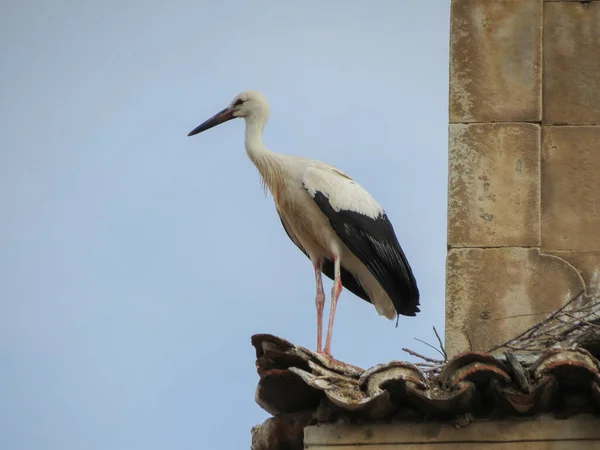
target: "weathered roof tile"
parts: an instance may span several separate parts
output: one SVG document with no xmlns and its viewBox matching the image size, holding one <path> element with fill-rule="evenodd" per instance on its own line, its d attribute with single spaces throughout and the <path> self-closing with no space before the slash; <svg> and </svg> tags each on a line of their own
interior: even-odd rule
<svg viewBox="0 0 600 450">
<path fill-rule="evenodd" d="M 597 411 L 600 406 L 600 376 L 598 360 L 584 349 L 573 350 L 551 349 L 542 354 L 527 370 L 513 357 L 503 361 L 491 355 L 477 352 L 463 353 L 446 363 L 438 375 L 429 376 L 412 363 L 397 361 L 377 365 L 366 370 L 327 358 L 275 336 L 261 334 L 252 337 L 252 343 L 256 349 L 258 373 L 260 377 L 255 400 L 264 409 L 274 415 L 312 410 L 316 421 L 327 421 L 342 416 L 373 420 L 394 416 L 454 416 L 465 415 L 481 416 L 493 412 L 511 415 L 530 415 L 551 411 L 562 414 Z"/>
</svg>

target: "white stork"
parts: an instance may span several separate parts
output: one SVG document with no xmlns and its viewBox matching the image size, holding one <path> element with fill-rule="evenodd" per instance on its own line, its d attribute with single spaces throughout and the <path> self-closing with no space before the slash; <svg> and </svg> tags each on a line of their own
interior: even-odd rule
<svg viewBox="0 0 600 450">
<path fill-rule="evenodd" d="M 283 226 L 290 239 L 312 261 L 316 282 L 317 336 L 317 352 L 331 357 L 331 337 L 337 303 L 343 286 L 359 297 L 373 304 L 377 312 L 391 320 L 399 315 L 414 316 L 419 312 L 419 292 L 413 273 L 384 210 L 368 192 L 339 169 L 318 161 L 274 152 L 264 147 L 262 134 L 269 117 L 269 104 L 264 95 L 256 91 L 247 91 L 237 95 L 227 107 L 191 131 L 188 137 L 240 116 L 245 119 L 245 146 L 247 154 L 260 173 L 264 187 L 268 187 L 272 195 Z M 322 322 L 325 299 L 321 276 L 321 272 L 334 281 L 331 293 L 331 306 L 325 348 L 322 347 Z"/>
</svg>

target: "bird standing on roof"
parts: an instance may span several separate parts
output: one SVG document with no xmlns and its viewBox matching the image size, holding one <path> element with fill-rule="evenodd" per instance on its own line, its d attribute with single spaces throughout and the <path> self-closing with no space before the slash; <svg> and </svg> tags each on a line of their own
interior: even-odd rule
<svg viewBox="0 0 600 450">
<path fill-rule="evenodd" d="M 191 131 L 188 136 L 195 135 L 227 121 L 240 117 L 245 119 L 245 146 L 248 156 L 261 174 L 263 185 L 269 188 L 285 231 L 294 243 L 312 262 L 316 283 L 317 330 L 317 352 L 331 356 L 331 342 L 335 313 L 342 286 L 361 298 L 373 304 L 377 312 L 391 320 L 399 315 L 414 316 L 419 312 L 419 292 L 413 273 L 384 210 L 369 193 L 346 174 L 333 166 L 317 161 L 274 152 L 264 147 L 262 134 L 269 117 L 269 104 L 264 95 L 256 91 L 247 91 L 237 95 L 227 107 Z M 331 304 L 325 347 L 322 346 L 322 323 L 325 298 L 322 282 L 321 272 L 332 279 Z"/>
</svg>

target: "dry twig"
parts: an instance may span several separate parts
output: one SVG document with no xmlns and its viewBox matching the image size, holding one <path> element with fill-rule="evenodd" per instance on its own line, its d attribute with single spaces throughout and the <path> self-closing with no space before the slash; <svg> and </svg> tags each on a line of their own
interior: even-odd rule
<svg viewBox="0 0 600 450">
<path fill-rule="evenodd" d="M 446 351 L 441 339 L 435 327 L 436 326 L 433 326 L 433 330 L 438 340 L 439 345 L 444 358 L 444 362 L 448 360 Z"/>
<path fill-rule="evenodd" d="M 443 360 L 428 357 L 407 348 L 402 348 L 403 351 L 411 355 L 419 358 L 426 362 L 417 362 L 416 365 L 422 369 L 424 373 L 431 375 L 439 372 L 447 361 L 447 355 L 441 339 L 435 327 L 432 327 L 440 347 L 439 349 L 425 341 L 415 337 L 414 339 L 424 344 L 433 349 L 441 355 L 443 356 Z"/>
<path fill-rule="evenodd" d="M 411 355 L 422 359 L 425 361 L 436 364 L 440 364 L 444 362 L 444 361 L 427 357 L 418 353 L 407 348 L 402 348 L 402 350 Z"/>
<path fill-rule="evenodd" d="M 579 344 L 600 330 L 600 299 L 592 299 L 584 296 L 584 290 L 563 306 L 544 319 L 517 336 L 487 351 L 491 353 L 503 347 L 519 353 L 525 352 L 529 353 L 540 352 L 554 346 L 559 346 L 564 348 Z"/>
<path fill-rule="evenodd" d="M 415 337 L 414 339 L 417 341 L 422 343 L 430 347 L 436 351 L 437 352 L 444 357 L 445 356 L 444 353 L 437 348 L 431 344 L 430 344 L 427 342 Z"/>
</svg>

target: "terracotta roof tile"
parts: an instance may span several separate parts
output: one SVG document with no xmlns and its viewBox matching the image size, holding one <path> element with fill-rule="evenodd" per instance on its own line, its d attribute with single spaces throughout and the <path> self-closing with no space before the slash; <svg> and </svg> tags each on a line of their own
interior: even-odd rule
<svg viewBox="0 0 600 450">
<path fill-rule="evenodd" d="M 256 393 L 256 401 L 264 409 L 275 416 L 303 411 L 314 411 L 313 421 L 331 421 L 343 416 L 366 420 L 374 420 L 392 417 L 456 417 L 467 414 L 475 417 L 495 415 L 530 415 L 547 412 L 564 415 L 586 412 L 598 412 L 600 405 L 600 376 L 598 360 L 584 349 L 571 350 L 549 349 L 526 369 L 512 356 L 503 361 L 489 354 L 473 352 L 461 354 L 446 363 L 438 375 L 429 376 L 411 363 L 400 361 L 379 364 L 366 370 L 329 359 L 275 336 L 263 334 L 251 337 L 257 356 L 256 366 L 260 379 Z"/>
</svg>

